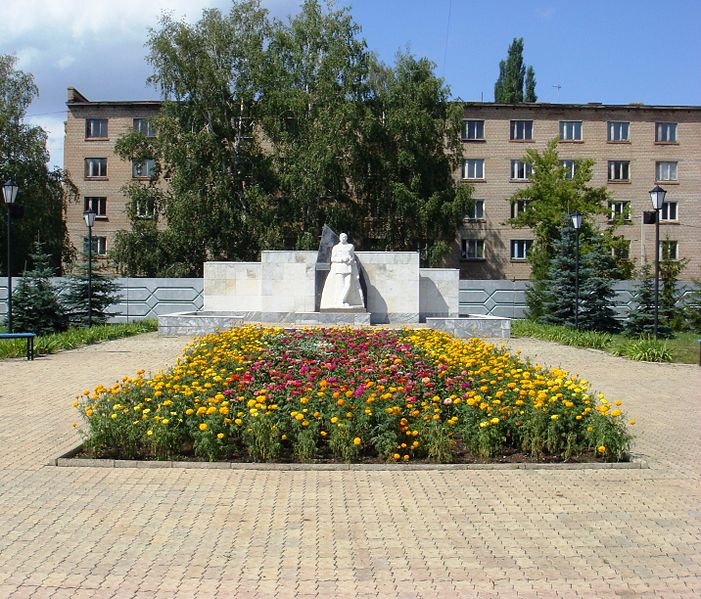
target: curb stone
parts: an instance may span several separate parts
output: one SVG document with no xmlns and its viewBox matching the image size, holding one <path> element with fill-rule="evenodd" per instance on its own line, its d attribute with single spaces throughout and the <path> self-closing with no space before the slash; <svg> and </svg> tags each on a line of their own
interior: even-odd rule
<svg viewBox="0 0 701 599">
<path fill-rule="evenodd" d="M 385 464 L 309 463 L 266 463 L 244 462 L 217 462 L 138 460 L 75 458 L 82 448 L 82 444 L 47 462 L 47 466 L 66 467 L 129 468 L 197 469 L 226 470 L 291 471 L 432 471 L 469 470 L 557 470 L 650 469 L 646 461 L 633 456 L 630 462 L 540 463 L 535 462 L 517 463 L 428 464 L 401 464 L 389 463 Z"/>
</svg>

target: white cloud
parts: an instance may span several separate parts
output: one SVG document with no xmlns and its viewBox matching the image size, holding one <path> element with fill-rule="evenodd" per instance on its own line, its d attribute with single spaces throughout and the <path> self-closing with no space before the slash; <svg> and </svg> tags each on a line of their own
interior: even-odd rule
<svg viewBox="0 0 701 599">
<path fill-rule="evenodd" d="M 48 137 L 47 142 L 47 146 L 50 156 L 49 163 L 50 167 L 59 167 L 63 168 L 64 132 L 64 116 L 54 116 L 42 115 L 44 116 L 29 117 L 26 119 L 27 123 L 40 127 L 46 131 Z"/>
<path fill-rule="evenodd" d="M 61 70 L 66 69 L 72 65 L 76 60 L 74 56 L 70 55 L 65 55 L 58 60 L 56 64 Z"/>
<path fill-rule="evenodd" d="M 151 0 L 147 2 L 140 0 L 53 0 L 5 0 L 0 6 L 0 21 L 3 25 L 4 43 L 24 38 L 28 35 L 36 34 L 46 38 L 48 32 L 68 32 L 73 41 L 105 34 L 134 34 L 143 35 L 143 28 L 156 25 L 160 14 L 165 11 L 171 13 L 176 18 L 185 18 L 189 21 L 195 21 L 200 17 L 203 9 L 220 4 L 225 5 L 224 0 Z"/>
<path fill-rule="evenodd" d="M 31 70 L 32 66 L 39 62 L 42 56 L 42 52 L 38 48 L 31 46 L 25 46 L 15 52 L 17 59 L 17 69 L 28 71 Z"/>
</svg>

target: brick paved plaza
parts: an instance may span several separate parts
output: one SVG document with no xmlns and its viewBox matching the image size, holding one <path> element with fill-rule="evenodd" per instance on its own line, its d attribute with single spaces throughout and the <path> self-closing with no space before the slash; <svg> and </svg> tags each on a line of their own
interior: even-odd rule
<svg viewBox="0 0 701 599">
<path fill-rule="evenodd" d="M 78 418 L 71 404 L 77 392 L 145 368 L 155 370 L 172 364 L 187 338 L 161 338 L 151 334 L 27 361 L 0 361 L 0 597 L 142 598 L 272 597 L 701 597 L 701 367 L 636 363 L 597 352 L 526 340 L 512 340 L 509 345 L 540 362 L 578 372 L 611 400 L 621 399 L 628 417 L 637 419 L 635 453 L 645 457 L 649 470 L 480 470 L 380 472 L 366 471 L 319 472 L 51 467 L 44 464 L 80 440 L 70 423 Z"/>
</svg>

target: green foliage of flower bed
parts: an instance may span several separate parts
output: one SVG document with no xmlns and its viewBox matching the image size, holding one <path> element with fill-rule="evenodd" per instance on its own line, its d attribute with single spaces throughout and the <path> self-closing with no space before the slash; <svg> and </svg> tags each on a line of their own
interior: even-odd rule
<svg viewBox="0 0 701 599">
<path fill-rule="evenodd" d="M 74 403 L 85 420 L 85 449 L 91 456 L 133 459 L 177 459 L 191 457 L 210 460 L 279 461 L 401 461 L 458 462 L 501 459 L 516 454 L 527 460 L 582 460 L 593 456 L 612 461 L 625 459 L 631 440 L 621 409 L 589 391 L 588 384 L 559 369 L 547 370 L 476 339 L 461 341 L 439 331 L 342 329 L 284 331 L 275 328 L 241 327 L 195 340 L 172 369 L 148 378 L 142 371 L 111 386 L 85 390 Z"/>
<path fill-rule="evenodd" d="M 50 354 L 83 346 L 157 330 L 157 320 L 144 320 L 126 324 L 110 324 L 95 326 L 88 328 L 76 328 L 60 333 L 51 334 L 37 337 L 34 344 L 35 355 Z M 3 340 L 0 344 L 0 359 L 5 358 L 21 357 L 26 355 L 26 340 Z"/>
</svg>

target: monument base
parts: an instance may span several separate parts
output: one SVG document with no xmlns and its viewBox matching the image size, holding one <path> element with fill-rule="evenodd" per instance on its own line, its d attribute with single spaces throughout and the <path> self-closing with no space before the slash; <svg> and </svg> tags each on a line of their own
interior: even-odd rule
<svg viewBox="0 0 701 599">
<path fill-rule="evenodd" d="M 319 326 L 371 325 L 371 316 L 369 312 L 350 311 L 340 312 L 335 310 L 322 312 L 301 312 L 227 311 L 205 311 L 176 313 L 158 316 L 158 332 L 162 335 L 201 335 L 250 323 L 257 323 L 278 325 Z"/>
</svg>

